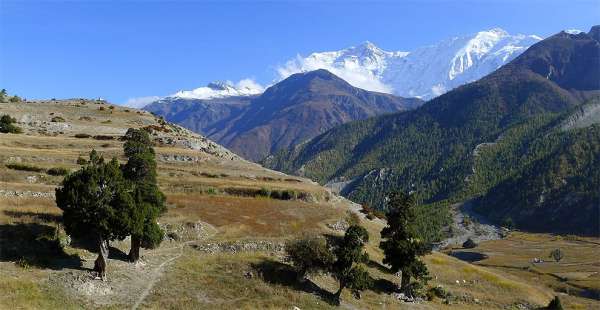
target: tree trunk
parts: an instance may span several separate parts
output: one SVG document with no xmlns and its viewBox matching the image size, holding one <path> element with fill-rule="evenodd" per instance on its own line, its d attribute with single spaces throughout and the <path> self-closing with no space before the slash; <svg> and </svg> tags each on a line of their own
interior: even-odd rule
<svg viewBox="0 0 600 310">
<path fill-rule="evenodd" d="M 345 284 L 342 282 L 340 282 L 340 286 L 338 290 L 334 295 L 334 300 L 337 305 L 340 305 L 340 298 L 343 288 L 344 290 Z"/>
<path fill-rule="evenodd" d="M 129 256 L 129 260 L 134 263 L 138 261 L 140 257 L 141 239 L 140 237 L 131 235 L 131 247 L 130 251 L 128 255 Z"/>
<path fill-rule="evenodd" d="M 103 281 L 106 280 L 106 269 L 108 256 L 109 252 L 108 243 L 106 240 L 104 240 L 102 236 L 98 237 L 98 256 L 95 262 L 94 267 L 94 271 L 96 271 L 98 275 Z"/>
<path fill-rule="evenodd" d="M 407 297 L 408 295 L 408 294 L 407 290 L 410 283 L 410 276 L 404 271 L 402 271 L 401 278 L 401 282 L 400 291 L 406 295 Z"/>
</svg>

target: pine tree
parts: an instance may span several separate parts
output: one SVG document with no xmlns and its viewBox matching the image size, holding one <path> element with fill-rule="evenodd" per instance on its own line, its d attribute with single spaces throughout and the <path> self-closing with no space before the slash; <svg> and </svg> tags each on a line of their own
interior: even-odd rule
<svg viewBox="0 0 600 310">
<path fill-rule="evenodd" d="M 116 158 L 107 163 L 93 150 L 90 154 L 89 163 L 77 171 L 66 176 L 61 184 L 56 190 L 56 205 L 63 210 L 63 221 L 67 234 L 75 238 L 94 239 L 98 247 L 98 257 L 95 262 L 94 269 L 102 279 L 106 279 L 106 268 L 108 256 L 108 241 L 117 239 L 122 241 L 129 233 L 129 214 L 133 201 L 127 190 L 126 181 L 123 176 Z"/>
<path fill-rule="evenodd" d="M 156 168 L 155 153 L 152 147 L 152 142 L 147 132 L 143 130 L 129 128 L 125 136 L 124 152 L 128 159 L 127 163 L 122 167 L 124 175 L 131 183 L 133 188 L 133 194 L 134 206 L 130 211 L 131 225 L 130 229 L 131 235 L 131 249 L 129 253 L 129 258 L 133 263 L 140 259 L 140 248 L 150 249 L 159 245 L 163 237 L 163 232 L 158 225 L 156 220 L 160 215 L 166 211 L 165 202 L 165 197 L 158 187 L 156 176 Z"/>
<path fill-rule="evenodd" d="M 340 300 L 340 296 L 344 288 L 350 288 L 355 296 L 360 296 L 359 292 L 371 286 L 371 279 L 368 273 L 359 263 L 365 263 L 368 259 L 368 254 L 364 252 L 363 248 L 369 239 L 368 233 L 365 228 L 357 225 L 352 225 L 347 229 L 343 238 L 335 248 L 334 253 L 336 260 L 332 266 L 331 271 L 333 275 L 339 282 L 339 289 L 335 294 L 335 301 L 339 304 Z"/>
<path fill-rule="evenodd" d="M 431 249 L 430 245 L 425 242 L 416 234 L 416 230 L 413 223 L 415 222 L 415 200 L 413 195 L 407 195 L 403 193 L 397 192 L 391 194 L 388 202 L 387 225 L 381 232 L 381 236 L 383 240 L 380 244 L 380 248 L 384 251 L 384 256 L 383 263 L 390 265 L 392 273 L 402 272 L 401 286 L 400 288 L 402 292 L 409 296 L 413 293 L 410 287 L 410 282 L 411 278 L 426 282 L 429 279 L 427 267 L 418 257 L 429 253 Z"/>
</svg>

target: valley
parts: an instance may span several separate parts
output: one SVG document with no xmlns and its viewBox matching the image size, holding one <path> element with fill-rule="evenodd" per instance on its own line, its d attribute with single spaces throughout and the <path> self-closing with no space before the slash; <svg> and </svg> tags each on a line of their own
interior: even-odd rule
<svg viewBox="0 0 600 310">
<path fill-rule="evenodd" d="M 363 293 L 361 299 L 354 299 L 349 292 L 343 294 L 341 309 L 394 307 L 409 308 L 450 308 L 471 309 L 545 305 L 554 294 L 552 285 L 539 285 L 501 268 L 472 265 L 438 251 L 424 257 L 433 277 L 432 286 L 440 285 L 453 296 L 428 302 L 406 303 L 399 300 L 388 290 L 390 281 L 397 283 L 398 279 L 381 268 L 382 252 L 378 249 L 379 231 L 383 226 L 382 220 L 367 220 L 354 204 L 311 181 L 269 170 L 244 160 L 200 136 L 141 111 L 109 105 L 102 101 L 76 100 L 0 103 L 0 114 L 8 113 L 17 119 L 24 134 L 0 134 L 2 196 L 0 200 L 0 275 L 4 280 L 0 285 L 0 308 L 94 308 L 103 309 L 126 308 L 160 309 L 167 308 L 318 308 L 333 308 L 326 297 L 337 288 L 330 277 L 323 275 L 312 276 L 306 285 L 296 284 L 293 272 L 284 260 L 283 246 L 287 239 L 310 232 L 338 234 L 349 212 L 357 212 L 372 238 L 366 248 L 372 259 L 368 269 L 377 282 L 375 287 Z M 78 169 L 77 159 L 93 148 L 105 155 L 122 159 L 120 135 L 130 126 L 152 126 L 156 145 L 159 184 L 167 196 L 168 211 L 159 219 L 159 224 L 166 232 L 166 238 L 158 249 L 142 251 L 141 262 L 134 264 L 125 261 L 129 240 L 111 242 L 107 281 L 96 280 L 90 274 L 95 254 L 68 241 L 60 226 L 61 211 L 54 204 L 53 191 L 62 177 L 47 174 L 50 168 Z M 568 295 L 563 302 L 581 309 L 598 303 L 592 299 Z M 574 244 L 566 262 L 577 261 L 579 245 Z M 486 251 L 500 240 L 480 243 L 480 248 Z M 591 243 L 592 247 L 580 253 L 585 254 L 598 249 Z M 51 122 L 54 117 L 61 117 L 61 122 Z M 289 196 L 271 194 L 289 192 Z"/>
</svg>

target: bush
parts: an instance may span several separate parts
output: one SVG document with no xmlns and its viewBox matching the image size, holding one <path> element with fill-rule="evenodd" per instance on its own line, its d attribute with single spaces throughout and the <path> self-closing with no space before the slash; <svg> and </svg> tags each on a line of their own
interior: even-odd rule
<svg viewBox="0 0 600 310">
<path fill-rule="evenodd" d="M 93 119 L 91 117 L 87 116 L 83 116 L 79 118 L 79 120 L 86 121 L 92 121 Z"/>
<path fill-rule="evenodd" d="M 78 133 L 77 135 L 76 133 L 74 137 L 77 138 L 90 138 L 91 136 L 91 135 L 83 133 Z"/>
<path fill-rule="evenodd" d="M 15 95 L 15 96 L 10 97 L 9 102 L 13 103 L 20 102 L 23 100 L 19 97 Z"/>
<path fill-rule="evenodd" d="M 9 163 L 11 164 L 6 164 L 6 167 L 10 169 L 23 171 L 36 172 L 42 172 L 46 169 L 35 166 L 26 164 L 14 163 Z"/>
<path fill-rule="evenodd" d="M 15 122 L 16 124 L 16 119 L 11 117 L 8 115 L 2 115 L 2 117 L 0 117 L 0 133 L 21 133 L 22 129 L 14 125 Z"/>
<path fill-rule="evenodd" d="M 334 257 L 332 253 L 329 249 L 326 241 L 323 237 L 311 236 L 304 236 L 302 238 L 290 241 L 285 245 L 286 259 L 290 261 L 296 272 L 298 280 L 302 281 L 306 275 L 322 270 L 327 270 L 334 261 Z"/>
<path fill-rule="evenodd" d="M 106 135 L 97 135 L 93 137 L 94 139 L 99 140 L 114 140 L 115 137 Z"/>
<path fill-rule="evenodd" d="M 59 116 L 56 116 L 52 118 L 51 121 L 52 122 L 65 122 L 65 119 L 64 118 Z"/>
<path fill-rule="evenodd" d="M 103 111 L 107 109 L 103 106 L 102 106 L 98 108 L 99 111 Z"/>
<path fill-rule="evenodd" d="M 88 161 L 84 158 L 80 156 L 79 156 L 76 161 L 77 164 L 80 165 L 84 165 L 88 163 Z"/>
<path fill-rule="evenodd" d="M 67 169 L 63 167 L 53 167 L 55 168 L 51 168 L 46 171 L 47 174 L 55 176 L 62 176 L 67 175 L 70 171 Z"/>
</svg>

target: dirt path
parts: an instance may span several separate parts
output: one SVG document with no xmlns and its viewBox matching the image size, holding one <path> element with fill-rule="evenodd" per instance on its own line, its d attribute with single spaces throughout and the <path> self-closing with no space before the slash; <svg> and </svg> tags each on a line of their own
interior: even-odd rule
<svg viewBox="0 0 600 310">
<path fill-rule="evenodd" d="M 179 248 L 179 253 L 175 256 L 167 259 L 158 265 L 152 272 L 150 280 L 149 279 L 148 284 L 138 298 L 135 303 L 132 307 L 134 310 L 139 308 L 139 307 L 148 296 L 150 292 L 154 286 L 158 281 L 163 272 L 163 268 L 168 264 L 178 259 L 183 255 L 185 247 L 200 240 L 192 240 L 181 243 L 177 248 Z M 212 237 L 217 233 L 217 229 L 213 226 L 207 223 L 201 223 L 205 228 L 209 228 L 209 231 L 207 235 L 205 235 L 203 239 L 208 239 Z M 170 250 L 174 248 L 164 249 L 165 250 Z"/>
<path fill-rule="evenodd" d="M 473 209 L 473 205 L 471 201 L 465 201 L 467 202 L 456 204 L 450 207 L 453 214 L 452 237 L 446 239 L 436 245 L 434 249 L 438 250 L 450 245 L 456 245 L 461 246 L 466 240 L 470 238 L 477 243 L 487 240 L 494 240 L 501 239 L 504 234 L 502 228 L 488 220 L 483 215 L 476 213 Z"/>
<path fill-rule="evenodd" d="M 164 261 L 155 268 L 151 274 L 151 278 L 148 284 L 132 307 L 132 309 L 137 309 L 146 298 L 162 274 L 162 269 L 168 264 L 176 260 L 182 256 L 184 251 L 185 246 L 197 241 L 195 240 L 193 241 L 188 241 L 180 244 L 179 249 L 179 253 L 175 256 Z"/>
</svg>

